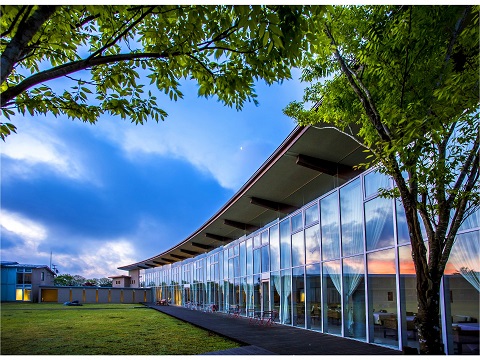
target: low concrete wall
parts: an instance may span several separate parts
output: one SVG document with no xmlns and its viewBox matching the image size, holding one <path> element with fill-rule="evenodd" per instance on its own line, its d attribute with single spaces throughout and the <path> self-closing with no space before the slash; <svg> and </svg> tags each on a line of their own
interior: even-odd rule
<svg viewBox="0 0 480 360">
<path fill-rule="evenodd" d="M 97 287 L 76 287 L 54 286 L 41 286 L 39 289 L 39 299 L 42 299 L 42 290 L 48 290 L 49 294 L 53 291 L 58 291 L 58 303 L 63 303 L 69 301 L 73 301 L 77 300 L 81 303 L 129 303 L 152 302 L 153 300 L 151 288 L 119 288 Z M 48 299 L 53 299 L 49 295 Z"/>
</svg>

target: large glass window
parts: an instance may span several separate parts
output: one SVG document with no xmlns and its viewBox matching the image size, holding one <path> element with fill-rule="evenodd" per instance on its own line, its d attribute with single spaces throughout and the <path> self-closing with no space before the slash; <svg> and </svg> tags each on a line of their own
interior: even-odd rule
<svg viewBox="0 0 480 360">
<path fill-rule="evenodd" d="M 280 245 L 281 249 L 280 256 L 281 260 L 280 264 L 282 269 L 291 267 L 291 244 L 290 225 L 289 218 L 280 223 Z"/>
<path fill-rule="evenodd" d="M 343 271 L 344 315 L 344 332 L 345 336 L 362 340 L 366 339 L 365 283 L 364 268 L 364 260 L 363 255 L 347 258 L 343 260 Z"/>
<path fill-rule="evenodd" d="M 252 240 L 251 238 L 246 240 L 246 265 L 247 275 L 252 275 L 253 273 L 253 255 L 252 244 Z"/>
<path fill-rule="evenodd" d="M 247 309 L 254 309 L 254 280 L 253 276 L 248 276 L 247 279 L 247 291 L 246 293 L 247 299 L 246 301 Z"/>
<path fill-rule="evenodd" d="M 365 192 L 365 197 L 367 198 L 378 193 L 379 189 L 391 189 L 391 181 L 389 177 L 377 171 L 373 171 L 364 176 Z"/>
<path fill-rule="evenodd" d="M 373 343 L 385 344 L 398 347 L 398 324 L 397 307 L 396 284 L 395 249 L 392 248 L 387 250 L 379 251 L 367 254 L 368 281 L 368 285 L 370 308 L 370 321 L 373 325 Z"/>
<path fill-rule="evenodd" d="M 270 270 L 269 267 L 270 262 L 269 261 L 269 249 L 268 245 L 266 245 L 261 247 L 261 270 L 263 274 L 263 272 L 267 272 Z"/>
<path fill-rule="evenodd" d="M 259 247 L 261 244 L 261 239 L 260 235 L 256 235 L 255 237 L 254 235 L 253 246 L 254 248 Z"/>
<path fill-rule="evenodd" d="M 270 252 L 271 256 L 270 257 L 271 269 L 272 271 L 279 270 L 280 268 L 280 255 L 279 234 L 278 225 L 276 225 L 270 228 Z"/>
<path fill-rule="evenodd" d="M 303 228 L 302 213 L 303 212 L 301 212 L 297 214 L 292 216 L 291 218 L 292 230 L 291 228 L 292 233 L 293 233 Z"/>
<path fill-rule="evenodd" d="M 253 250 L 253 262 L 254 266 L 253 267 L 253 273 L 256 274 L 260 273 L 261 271 L 261 248 L 257 248 Z"/>
<path fill-rule="evenodd" d="M 276 310 L 280 315 L 280 307 L 281 289 L 280 291 L 281 285 L 281 280 L 280 273 L 277 271 L 273 272 L 271 272 L 270 277 L 270 287 L 272 290 L 272 310 Z"/>
<path fill-rule="evenodd" d="M 234 258 L 230 258 L 228 261 L 229 267 L 228 274 L 228 278 L 233 278 L 234 276 Z"/>
<path fill-rule="evenodd" d="M 323 292 L 325 308 L 324 309 L 324 332 L 340 335 L 341 333 L 341 318 L 342 320 L 341 311 L 341 283 L 340 260 L 323 263 Z"/>
<path fill-rule="evenodd" d="M 240 303 L 239 303 L 242 309 L 242 315 L 246 315 L 247 301 L 247 279 L 248 278 L 244 277 L 240 279 Z"/>
<path fill-rule="evenodd" d="M 292 266 L 297 266 L 306 264 L 305 263 L 305 250 L 304 235 L 303 230 L 292 235 Z"/>
<path fill-rule="evenodd" d="M 466 230 L 473 229 L 480 227 L 480 209 L 475 212 L 466 218 L 465 220 L 460 227 L 459 230 L 460 231 Z"/>
<path fill-rule="evenodd" d="M 292 324 L 291 313 L 292 291 L 291 286 L 292 288 L 292 284 L 291 270 L 281 270 L 281 289 L 282 289 L 280 318 L 282 324 Z"/>
<path fill-rule="evenodd" d="M 363 199 L 361 189 L 361 183 L 359 178 L 340 189 L 340 206 L 341 222 L 342 244 L 343 256 L 348 256 L 361 253 L 363 252 L 363 235 L 362 226 L 363 220 L 362 211 Z"/>
<path fill-rule="evenodd" d="M 268 231 L 263 231 L 261 234 L 261 244 L 264 245 L 268 245 L 269 240 L 269 236 Z"/>
<path fill-rule="evenodd" d="M 306 270 L 306 295 L 307 323 L 307 328 L 309 329 L 322 330 L 321 323 L 321 292 L 320 269 L 320 264 L 316 263 L 318 264 L 307 265 Z"/>
<path fill-rule="evenodd" d="M 416 328 L 414 322 L 418 307 L 416 291 L 416 274 L 411 252 L 411 245 L 398 247 L 400 281 L 401 317 L 404 331 L 402 333 L 402 345 L 414 348 L 419 349 L 419 345 Z"/>
<path fill-rule="evenodd" d="M 406 220 L 405 210 L 402 203 L 399 199 L 396 199 L 396 212 L 397 230 L 398 244 L 409 244 L 410 242 L 409 232 L 408 227 Z"/>
<path fill-rule="evenodd" d="M 245 242 L 241 242 L 240 245 L 240 252 L 239 256 L 240 268 L 240 274 L 241 276 L 245 276 L 246 274 L 246 244 Z"/>
<path fill-rule="evenodd" d="M 480 231 L 473 231 L 458 235 L 452 250 L 445 272 L 444 284 L 445 286 L 445 298 L 449 300 L 446 305 L 450 308 L 446 310 L 450 315 L 451 324 L 447 319 L 447 332 L 449 343 L 449 354 L 462 354 L 479 355 L 479 340 L 480 329 L 479 325 L 480 283 Z"/>
<path fill-rule="evenodd" d="M 293 302 L 293 325 L 304 328 L 305 326 L 305 294 L 304 273 L 305 271 L 303 265 L 302 267 L 292 268 L 292 280 Z"/>
<path fill-rule="evenodd" d="M 339 241 L 338 203 L 337 198 L 337 193 L 335 192 L 321 200 L 320 206 L 321 210 L 321 225 L 322 247 L 322 256 L 323 260 L 327 260 L 339 258 L 340 254 Z"/>
<path fill-rule="evenodd" d="M 255 311 L 261 311 L 261 285 L 261 279 L 259 275 L 255 275 L 254 278 L 254 285 L 253 289 L 254 295 L 254 307 Z"/>
<path fill-rule="evenodd" d="M 320 262 L 320 233 L 319 226 L 318 224 L 305 229 L 305 231 L 306 263 L 308 264 L 316 262 Z"/>
<path fill-rule="evenodd" d="M 367 246 L 367 251 L 393 246 L 394 242 L 393 215 L 392 199 L 377 197 L 365 203 L 366 238 Z"/>
<path fill-rule="evenodd" d="M 307 226 L 316 222 L 319 220 L 318 204 L 316 204 L 310 207 L 305 210 L 305 226 Z"/>
</svg>

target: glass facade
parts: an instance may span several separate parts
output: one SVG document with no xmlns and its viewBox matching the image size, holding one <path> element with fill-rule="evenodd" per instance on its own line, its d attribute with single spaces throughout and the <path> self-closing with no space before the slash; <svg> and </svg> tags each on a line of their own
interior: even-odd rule
<svg viewBox="0 0 480 360">
<path fill-rule="evenodd" d="M 227 312 L 232 305 L 239 306 L 241 316 L 247 316 L 253 311 L 277 310 L 279 314 L 277 321 L 283 324 L 327 333 L 400 349 L 406 346 L 419 348 L 418 339 L 414 324 L 417 311 L 415 273 L 404 212 L 400 201 L 379 196 L 378 188 L 391 188 L 393 182 L 384 175 L 370 170 L 340 187 L 305 205 L 301 210 L 276 221 L 255 232 L 205 254 L 176 263 L 140 271 L 145 283 L 155 287 L 156 298 L 169 298 L 175 305 L 186 306 L 191 304 L 204 309 L 214 304 L 219 311 Z M 441 292 L 442 330 L 446 351 L 450 354 L 478 354 L 480 270 L 480 210 L 468 218 L 461 227 L 445 272 Z M 462 334 L 473 330 L 478 343 L 467 342 Z"/>
</svg>

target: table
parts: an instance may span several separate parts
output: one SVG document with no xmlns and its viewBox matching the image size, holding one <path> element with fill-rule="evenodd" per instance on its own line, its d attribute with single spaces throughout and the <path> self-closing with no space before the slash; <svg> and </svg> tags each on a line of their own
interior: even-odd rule
<svg viewBox="0 0 480 360">
<path fill-rule="evenodd" d="M 386 318 L 391 318 L 396 317 L 396 315 L 395 313 L 379 312 L 374 312 L 373 315 L 375 324 L 380 325 L 382 324 L 382 320 Z"/>
</svg>

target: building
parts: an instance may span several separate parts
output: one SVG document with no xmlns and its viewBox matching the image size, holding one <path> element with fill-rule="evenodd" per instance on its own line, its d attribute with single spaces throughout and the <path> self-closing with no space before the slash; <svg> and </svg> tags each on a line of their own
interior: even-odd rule
<svg viewBox="0 0 480 360">
<path fill-rule="evenodd" d="M 112 279 L 112 287 L 116 287 L 114 288 L 121 287 L 126 287 L 126 288 L 130 287 L 131 282 L 131 278 L 130 276 L 122 275 L 118 275 L 108 277 Z"/>
<path fill-rule="evenodd" d="M 19 264 L 18 262 L 2 261 L 0 265 L 1 275 L 1 301 L 20 301 L 39 302 L 39 287 L 44 285 L 49 286 L 53 286 L 54 282 L 55 272 L 46 265 Z"/>
<path fill-rule="evenodd" d="M 152 288 L 154 300 L 167 299 L 180 306 L 193 303 L 202 306 L 215 304 L 219 310 L 226 312 L 234 305 L 239 307 L 243 316 L 247 316 L 250 310 L 278 310 L 280 323 L 395 348 L 419 347 L 414 323 L 417 307 L 415 288 L 415 273 L 403 209 L 397 200 L 379 197 L 378 189 L 394 186 L 392 180 L 374 170 L 361 173 L 353 168 L 365 160 L 365 154 L 354 139 L 327 127 L 297 127 L 233 197 L 194 233 L 170 249 L 143 261 L 119 267 L 122 271 L 140 272 L 139 279 L 142 286 Z M 446 354 L 466 353 L 479 354 L 479 336 L 480 212 L 468 217 L 459 232 L 444 276 L 441 297 L 441 325 Z"/>
<path fill-rule="evenodd" d="M 77 301 L 82 304 L 120 304 L 124 303 L 132 304 L 152 301 L 152 290 L 148 288 L 137 289 L 128 287 L 107 287 L 85 286 L 40 286 L 39 291 L 39 298 L 41 302 L 61 303 Z"/>
</svg>

